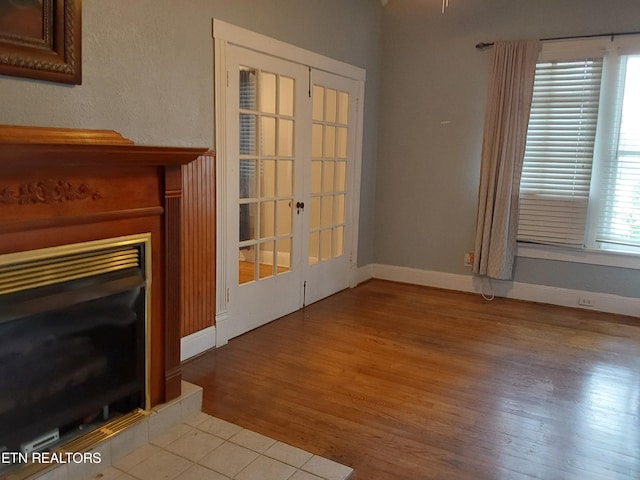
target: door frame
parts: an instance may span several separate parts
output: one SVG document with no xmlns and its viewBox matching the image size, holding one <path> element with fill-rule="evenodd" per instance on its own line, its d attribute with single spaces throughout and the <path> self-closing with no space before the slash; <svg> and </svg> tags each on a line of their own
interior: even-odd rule
<svg viewBox="0 0 640 480">
<path fill-rule="evenodd" d="M 229 198 L 227 190 L 228 174 L 226 162 L 226 89 L 227 85 L 226 64 L 227 45 L 232 44 L 285 60 L 307 66 L 311 69 L 321 70 L 354 80 L 358 83 L 356 103 L 355 136 L 354 172 L 350 187 L 353 197 L 351 217 L 353 222 L 351 242 L 349 246 L 350 270 L 349 285 L 355 287 L 356 281 L 361 174 L 362 170 L 363 113 L 362 107 L 366 74 L 366 70 L 246 29 L 230 24 L 214 18 L 212 26 L 214 45 L 214 146 L 216 153 L 216 256 L 220 259 L 226 259 L 228 251 Z M 216 265 L 216 346 L 221 346 L 227 343 L 230 337 L 229 324 L 229 278 L 227 261 L 218 261 Z"/>
</svg>

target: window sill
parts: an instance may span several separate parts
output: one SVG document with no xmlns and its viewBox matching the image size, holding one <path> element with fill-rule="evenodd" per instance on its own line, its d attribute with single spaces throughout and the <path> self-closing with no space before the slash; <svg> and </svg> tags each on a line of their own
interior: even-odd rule
<svg viewBox="0 0 640 480">
<path fill-rule="evenodd" d="M 640 255 L 631 253 L 613 251 L 597 250 L 577 250 L 544 245 L 535 245 L 519 243 L 516 252 L 516 257 L 534 258 L 586 264 L 624 268 L 640 269 Z"/>
</svg>

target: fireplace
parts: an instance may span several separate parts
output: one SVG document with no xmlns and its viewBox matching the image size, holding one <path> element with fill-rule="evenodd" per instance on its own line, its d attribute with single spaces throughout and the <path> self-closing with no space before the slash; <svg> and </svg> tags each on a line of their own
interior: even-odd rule
<svg viewBox="0 0 640 480">
<path fill-rule="evenodd" d="M 44 249 L 0 256 L 0 376 L 3 380 L 0 386 L 0 451 L 31 453 L 75 437 L 91 426 L 137 409 L 148 409 L 147 390 L 146 346 L 148 291 L 150 272 L 146 267 L 151 247 L 150 237 L 146 234 Z"/>
<path fill-rule="evenodd" d="M 180 395 L 181 219 L 181 166 L 206 153 L 206 149 L 138 146 L 114 132 L 30 127 L 0 126 L 0 451 L 25 451 L 44 447 L 56 437 L 81 433 L 85 426 L 128 412 L 143 411 Z"/>
</svg>

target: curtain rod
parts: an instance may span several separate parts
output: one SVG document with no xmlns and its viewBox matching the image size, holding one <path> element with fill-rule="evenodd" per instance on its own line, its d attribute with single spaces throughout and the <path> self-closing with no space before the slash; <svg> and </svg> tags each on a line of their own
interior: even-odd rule
<svg viewBox="0 0 640 480">
<path fill-rule="evenodd" d="M 597 38 L 600 37 L 611 37 L 612 42 L 616 36 L 635 35 L 640 35 L 640 30 L 635 32 L 620 32 L 597 34 L 585 35 L 573 36 L 555 37 L 543 38 L 539 40 L 544 41 L 567 40 L 574 39 Z M 479 42 L 475 47 L 480 50 L 494 46 L 494 42 Z"/>
</svg>

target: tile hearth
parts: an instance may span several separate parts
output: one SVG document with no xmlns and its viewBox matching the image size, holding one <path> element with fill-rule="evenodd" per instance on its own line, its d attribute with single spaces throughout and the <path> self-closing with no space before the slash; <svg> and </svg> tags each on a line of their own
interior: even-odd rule
<svg viewBox="0 0 640 480">
<path fill-rule="evenodd" d="M 351 468 L 267 437 L 201 412 L 202 388 L 183 381 L 181 398 L 155 409 L 146 420 L 92 450 L 101 453 L 102 463 L 98 465 L 86 464 L 52 470 L 40 476 L 37 480 L 255 480 L 347 480 L 353 472 Z"/>
</svg>

